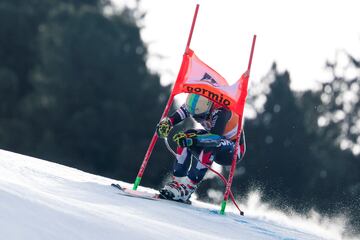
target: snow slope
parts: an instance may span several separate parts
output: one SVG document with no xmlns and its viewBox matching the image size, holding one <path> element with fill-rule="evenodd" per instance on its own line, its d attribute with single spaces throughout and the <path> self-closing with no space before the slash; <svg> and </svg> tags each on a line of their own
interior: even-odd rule
<svg viewBox="0 0 360 240">
<path fill-rule="evenodd" d="M 0 239 L 12 240 L 17 239 L 35 240 L 48 239 L 60 239 L 64 240 L 79 239 L 89 240 L 102 239 L 110 240 L 129 239 L 133 240 L 142 239 L 189 239 L 193 240 L 240 239 L 280 239 L 284 240 L 307 239 L 342 239 L 344 226 L 343 219 L 324 219 L 315 214 L 312 218 L 296 216 L 288 216 L 278 211 L 272 210 L 266 205 L 259 202 L 258 195 L 254 194 L 248 198 L 248 202 L 242 206 L 246 216 L 242 217 L 230 208 L 226 216 L 222 216 L 208 209 L 218 209 L 218 206 L 213 206 L 196 201 L 190 206 L 164 200 L 149 200 L 129 197 L 119 194 L 116 189 L 109 186 L 114 180 L 90 174 L 71 168 L 45 161 L 9 152 L 0 150 Z M 139 190 L 155 191 L 151 189 L 141 188 Z"/>
</svg>

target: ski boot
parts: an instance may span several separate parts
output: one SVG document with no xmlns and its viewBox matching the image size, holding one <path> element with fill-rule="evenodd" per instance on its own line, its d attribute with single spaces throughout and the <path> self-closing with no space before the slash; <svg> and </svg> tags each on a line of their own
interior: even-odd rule
<svg viewBox="0 0 360 240">
<path fill-rule="evenodd" d="M 180 202 L 184 203 L 191 204 L 190 198 L 192 193 L 196 191 L 197 185 L 191 181 L 188 177 L 173 177 L 173 180 L 166 184 L 163 189 L 160 190 L 160 197 L 166 199 Z"/>
</svg>

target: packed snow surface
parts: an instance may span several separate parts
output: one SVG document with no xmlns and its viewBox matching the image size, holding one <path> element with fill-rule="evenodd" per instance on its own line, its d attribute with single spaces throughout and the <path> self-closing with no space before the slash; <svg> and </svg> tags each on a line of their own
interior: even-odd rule
<svg viewBox="0 0 360 240">
<path fill-rule="evenodd" d="M 273 210 L 268 206 L 260 201 L 259 195 L 255 193 L 249 195 L 246 202 L 241 204 L 246 216 L 240 216 L 230 205 L 225 216 L 217 214 L 219 207 L 193 200 L 192 206 L 164 200 L 149 200 L 121 195 L 118 190 L 110 186 L 114 181 L 131 188 L 130 184 L 98 176 L 50 162 L 0 150 L 0 238 L 8 240 L 19 239 L 33 240 L 50 239 L 72 240 L 127 239 L 135 240 L 140 239 L 152 240 L 167 239 L 215 240 L 219 239 L 280 239 L 284 240 L 307 239 L 343 239 L 344 218 L 326 219 L 314 213 L 307 216 L 287 215 L 277 210 Z M 140 191 L 154 192 L 154 190 L 140 187 Z"/>
</svg>

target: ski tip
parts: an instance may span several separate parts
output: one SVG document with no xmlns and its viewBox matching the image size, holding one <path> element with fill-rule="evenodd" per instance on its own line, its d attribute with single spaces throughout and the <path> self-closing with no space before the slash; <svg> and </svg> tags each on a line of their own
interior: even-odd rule
<svg viewBox="0 0 360 240">
<path fill-rule="evenodd" d="M 124 188 L 120 186 L 120 185 L 116 183 L 112 183 L 111 186 L 123 191 L 124 189 Z"/>
</svg>

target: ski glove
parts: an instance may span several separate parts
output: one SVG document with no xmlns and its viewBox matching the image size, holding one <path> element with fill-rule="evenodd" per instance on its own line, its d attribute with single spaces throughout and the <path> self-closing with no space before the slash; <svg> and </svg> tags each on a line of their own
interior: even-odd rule
<svg viewBox="0 0 360 240">
<path fill-rule="evenodd" d="M 195 133 L 189 133 L 179 132 L 173 136 L 173 141 L 180 147 L 190 147 L 194 145 L 196 139 L 194 138 L 198 135 Z"/>
<path fill-rule="evenodd" d="M 157 135 L 161 138 L 166 138 L 168 135 L 173 126 L 171 120 L 167 117 L 165 117 L 159 122 L 156 128 Z"/>
</svg>

